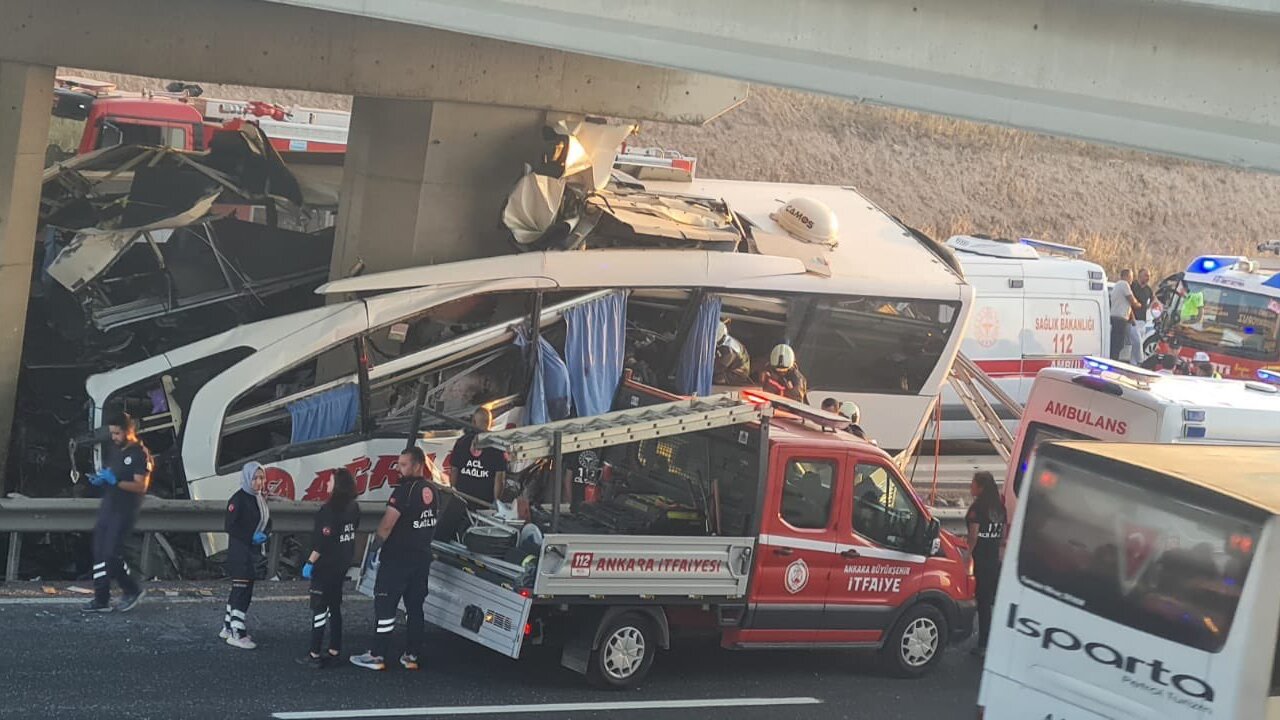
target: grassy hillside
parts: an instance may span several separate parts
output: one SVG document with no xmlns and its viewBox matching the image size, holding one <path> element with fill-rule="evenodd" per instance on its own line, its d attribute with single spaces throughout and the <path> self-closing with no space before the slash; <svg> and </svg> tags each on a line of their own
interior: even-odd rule
<svg viewBox="0 0 1280 720">
<path fill-rule="evenodd" d="M 634 145 L 659 145 L 699 156 L 699 173 L 705 177 L 853 185 L 908 223 L 940 238 L 967 231 L 1029 237 L 1085 245 L 1091 258 L 1113 271 L 1125 265 L 1149 266 L 1158 273 L 1182 267 L 1190 257 L 1203 252 L 1251 252 L 1258 241 L 1280 237 L 1280 177 L 1160 157 L 967 122 L 758 86 L 745 104 L 701 128 L 647 123 Z M 207 96 L 259 99 L 318 107 L 350 108 L 350 97 L 205 84 Z M 160 88 L 164 81 L 67 69 L 72 73 L 109 78 L 125 89 Z"/>
</svg>

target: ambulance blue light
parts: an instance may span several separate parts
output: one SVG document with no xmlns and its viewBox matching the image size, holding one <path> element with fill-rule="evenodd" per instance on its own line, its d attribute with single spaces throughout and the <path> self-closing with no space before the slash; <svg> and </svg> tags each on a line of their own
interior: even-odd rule
<svg viewBox="0 0 1280 720">
<path fill-rule="evenodd" d="M 1256 375 L 1258 379 L 1269 384 L 1276 385 L 1280 385 L 1280 371 L 1264 368 L 1256 370 Z"/>
<path fill-rule="evenodd" d="M 1191 438 L 1202 438 L 1206 437 L 1206 429 L 1204 426 L 1192 425 L 1184 425 L 1183 432 L 1184 437 Z"/>
<path fill-rule="evenodd" d="M 1187 269 L 1188 273 L 1205 274 L 1227 269 L 1244 260 L 1246 258 L 1235 256 L 1200 256 L 1190 263 Z"/>
<path fill-rule="evenodd" d="M 1090 371 L 1101 372 L 1110 371 L 1114 369 L 1112 365 L 1095 357 L 1090 356 L 1085 358 L 1083 363 Z"/>
</svg>

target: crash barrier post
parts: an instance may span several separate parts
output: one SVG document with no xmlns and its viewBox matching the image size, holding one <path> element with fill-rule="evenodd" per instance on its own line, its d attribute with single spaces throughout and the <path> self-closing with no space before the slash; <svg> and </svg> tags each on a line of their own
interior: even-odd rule
<svg viewBox="0 0 1280 720">
<path fill-rule="evenodd" d="M 0 502 L 0 532 L 9 533 L 9 547 L 4 578 L 5 582 L 17 580 L 23 533 L 89 532 L 93 530 L 100 501 L 95 499 L 2 498 Z M 134 532 L 144 532 L 144 545 L 149 551 L 153 532 L 223 532 L 226 502 L 214 500 L 168 500 L 147 496 L 142 507 Z M 278 569 L 282 534 L 310 533 L 319 504 L 315 502 L 272 500 L 270 504 L 273 533 L 268 549 L 269 571 L 273 577 Z M 385 509 L 383 502 L 360 502 L 362 527 L 376 527 Z M 149 563 L 142 568 L 145 575 L 150 570 Z M 144 563 L 150 554 L 144 552 Z"/>
</svg>

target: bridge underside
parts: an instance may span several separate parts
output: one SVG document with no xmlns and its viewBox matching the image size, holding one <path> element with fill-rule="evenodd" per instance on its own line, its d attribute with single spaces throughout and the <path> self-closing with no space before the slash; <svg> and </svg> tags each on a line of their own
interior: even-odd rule
<svg viewBox="0 0 1280 720">
<path fill-rule="evenodd" d="M 1280 170 L 1280 93 L 1280 4 L 1266 0 L 869 0 L 739 0 L 729 3 L 652 0 L 642 3 L 608 3 L 559 0 L 420 0 L 413 2 L 354 0 L 267 0 L 419 24 L 507 40 L 817 92 L 1155 152 L 1275 172 Z"/>
</svg>

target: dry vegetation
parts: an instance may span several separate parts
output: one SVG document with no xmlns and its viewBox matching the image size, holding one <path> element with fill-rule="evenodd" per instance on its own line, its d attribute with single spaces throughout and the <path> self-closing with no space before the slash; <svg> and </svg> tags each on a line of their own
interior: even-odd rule
<svg viewBox="0 0 1280 720">
<path fill-rule="evenodd" d="M 1147 265 L 1158 271 L 1175 270 L 1199 252 L 1250 252 L 1258 241 L 1280 237 L 1280 177 L 1149 155 L 946 118 L 858 104 L 825 97 L 757 87 L 745 104 L 701 128 L 647 123 L 635 144 L 661 145 L 697 155 L 703 177 L 853 185 L 908 223 L 938 237 L 967 232 L 1028 236 L 1086 246 L 1090 257 L 1113 271 L 1124 265 Z M 209 96 L 257 98 L 318 107 L 350 107 L 350 97 L 206 84 Z M 143 78 L 95 73 L 128 89 L 156 88 L 164 83 Z"/>
</svg>

